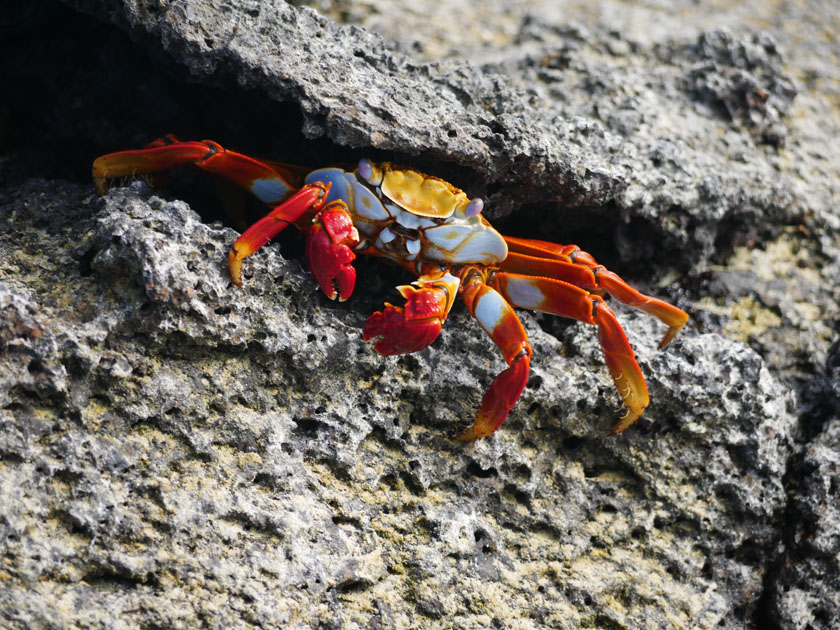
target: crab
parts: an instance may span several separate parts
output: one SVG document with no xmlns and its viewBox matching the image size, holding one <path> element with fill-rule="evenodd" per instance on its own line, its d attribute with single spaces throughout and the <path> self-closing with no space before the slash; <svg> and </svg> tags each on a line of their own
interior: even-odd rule
<svg viewBox="0 0 840 630">
<path fill-rule="evenodd" d="M 99 192 L 103 195 L 112 179 L 139 176 L 154 178 L 178 167 L 191 166 L 229 181 L 249 191 L 272 210 L 249 228 L 232 244 L 228 263 L 233 284 L 242 288 L 242 262 L 291 224 L 306 234 L 306 258 L 317 283 L 329 299 L 347 300 L 355 289 L 356 273 L 352 263 L 358 254 L 381 256 L 418 277 L 409 285 L 396 287 L 406 302 L 400 307 L 386 302 L 384 308 L 370 316 L 362 330 L 363 338 L 384 356 L 422 351 L 437 338 L 458 294 L 467 309 L 500 350 L 508 367 L 497 375 L 483 397 L 472 425 L 456 437 L 466 442 L 489 436 L 503 424 L 527 383 L 533 351 L 515 308 L 536 310 L 596 325 L 604 358 L 626 410 L 611 432 L 617 435 L 636 422 L 650 402 L 646 382 L 622 326 L 604 299 L 606 295 L 658 318 L 668 327 L 658 346 L 664 348 L 688 321 L 688 313 L 662 300 L 642 294 L 575 245 L 503 236 L 482 216 L 483 200 L 470 197 L 448 182 L 407 167 L 361 159 L 354 171 L 336 167 L 314 169 L 254 158 L 229 150 L 210 140 L 185 142 L 169 134 L 138 150 L 121 151 L 99 157 L 93 164 L 93 178 Z"/>
</svg>

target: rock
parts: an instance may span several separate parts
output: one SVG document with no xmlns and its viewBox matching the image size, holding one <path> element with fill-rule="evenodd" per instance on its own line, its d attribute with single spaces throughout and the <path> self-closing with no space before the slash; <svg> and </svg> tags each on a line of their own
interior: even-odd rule
<svg viewBox="0 0 840 630">
<path fill-rule="evenodd" d="M 10 5 L 21 19 L 0 22 L 0 83 L 5 87 L 0 120 L 15 120 L 0 136 L 0 216 L 0 416 L 0 625 L 12 627 L 521 627 L 832 628 L 836 623 L 838 561 L 836 511 L 838 256 L 838 129 L 831 102 L 840 91 L 825 6 L 792 7 L 790 16 L 758 2 L 742 13 L 701 13 L 689 3 L 672 16 L 654 8 L 603 3 L 595 20 L 587 3 L 541 9 L 497 1 L 412 7 L 325 2 L 330 18 L 281 2 L 67 0 L 103 24 L 54 3 Z M 648 380 L 653 402 L 639 423 L 617 439 L 606 436 L 622 410 L 591 327 L 523 313 L 535 353 L 529 385 L 505 426 L 489 439 L 465 446 L 450 439 L 469 423 L 485 389 L 504 362 L 463 308 L 457 307 L 438 342 L 422 353 L 385 359 L 361 341 L 360 328 L 406 278 L 376 262 L 359 262 L 361 285 L 344 305 L 326 301 L 307 272 L 294 234 L 246 260 L 244 289 L 231 286 L 224 258 L 237 233 L 190 178 L 163 194 L 140 181 L 97 200 L 86 175 L 93 155 L 141 144 L 170 130 L 189 138 L 211 137 L 254 154 L 319 165 L 371 156 L 411 163 L 486 198 L 489 215 L 509 233 L 577 242 L 648 292 L 673 299 L 692 312 L 692 324 L 670 347 L 656 351 L 662 325 L 634 311 L 617 309 Z"/>
<path fill-rule="evenodd" d="M 749 348 L 715 335 L 687 335 L 666 352 L 656 352 L 657 324 L 634 314 L 624 318 L 648 375 L 654 402 L 640 426 L 617 440 L 605 435 L 620 410 L 592 329 L 574 325 L 559 341 L 526 319 L 537 354 L 530 387 L 499 436 L 466 446 L 448 439 L 472 414 L 499 358 L 463 310 L 455 314 L 439 344 L 416 355 L 387 359 L 365 347 L 359 333 L 366 311 L 326 304 L 312 279 L 273 248 L 247 260 L 245 290 L 234 289 L 226 275 L 225 252 L 235 232 L 205 223 L 182 201 L 164 201 L 140 184 L 95 201 L 89 187 L 34 180 L 3 201 L 4 214 L 22 236 L 4 240 L 4 257 L 17 267 L 3 283 L 5 394 L 2 480 L 7 581 L 2 609 L 19 611 L 6 622 L 29 626 L 74 619 L 59 603 L 66 598 L 86 602 L 84 618 L 95 625 L 119 614 L 132 624 L 193 625 L 210 613 L 224 626 L 247 623 L 309 627 L 333 618 L 339 606 L 347 623 L 370 625 L 377 613 L 362 601 L 386 602 L 392 614 L 413 627 L 442 618 L 478 621 L 487 609 L 505 626 L 527 618 L 611 619 L 626 624 L 683 611 L 683 620 L 724 621 L 733 603 L 714 583 L 756 596 L 761 590 L 761 561 L 778 536 L 774 525 L 786 501 L 782 481 L 794 424 L 789 395 Z M 382 297 L 360 294 L 365 309 Z M 32 519 L 44 519 L 46 527 L 29 528 Z"/>
</svg>

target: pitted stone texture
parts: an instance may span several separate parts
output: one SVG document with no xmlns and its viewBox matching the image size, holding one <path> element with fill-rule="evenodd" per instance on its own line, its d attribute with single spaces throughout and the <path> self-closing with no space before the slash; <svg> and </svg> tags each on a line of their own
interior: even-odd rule
<svg viewBox="0 0 840 630">
<path fill-rule="evenodd" d="M 779 514 L 786 502 L 782 480 L 795 424 L 788 393 L 750 348 L 717 335 L 688 332 L 662 353 L 654 349 L 663 327 L 640 313 L 619 310 L 650 383 L 653 403 L 641 423 L 617 439 L 606 436 L 621 410 L 592 327 L 572 323 L 555 337 L 542 330 L 534 316 L 522 314 L 536 353 L 529 386 L 505 426 L 493 437 L 468 446 L 449 439 L 467 424 L 502 359 L 462 307 L 455 310 L 440 339 L 429 350 L 403 357 L 381 357 L 362 342 L 359 330 L 369 311 L 382 305 L 376 264 L 363 265 L 370 278 L 347 304 L 329 303 L 297 262 L 270 246 L 246 260 L 244 289 L 233 287 L 224 268 L 233 230 L 203 223 L 184 201 L 165 201 L 139 183 L 95 201 L 88 188 L 36 181 L 2 199 L 3 215 L 17 230 L 2 236 L 3 277 L 4 365 L 27 361 L 52 367 L 35 382 L 31 374 L 4 372 L 0 468 L 2 571 L 7 588 L 0 591 L 0 617 L 7 626 L 124 624 L 191 627 L 211 617 L 219 627 L 373 627 L 487 626 L 524 627 L 603 625 L 737 628 L 762 591 L 763 567 L 773 558 Z"/>
<path fill-rule="evenodd" d="M 640 424 L 616 441 L 604 437 L 620 412 L 591 328 L 524 315 L 537 355 L 525 395 L 501 434 L 467 449 L 447 439 L 467 423 L 502 360 L 462 310 L 455 311 L 438 343 L 416 356 L 383 359 L 359 343 L 360 325 L 405 278 L 363 263 L 365 283 L 344 306 L 326 302 L 300 264 L 269 248 L 247 262 L 245 291 L 227 285 L 223 259 L 234 232 L 200 222 L 186 204 L 157 198 L 141 188 L 96 202 L 80 189 L 49 181 L 4 190 L 0 293 L 1 495 L 3 610 L 7 626 L 124 624 L 192 627 L 216 618 L 221 626 L 542 627 L 834 627 L 837 604 L 834 493 L 837 400 L 836 347 L 840 278 L 840 159 L 836 17 L 827 3 L 740 3 L 729 8 L 616 2 L 541 4 L 462 0 L 436 21 L 398 3 L 332 3 L 335 19 L 365 26 L 338 27 L 307 10 L 271 3 L 80 1 L 93 15 L 128 26 L 139 45 L 77 16 L 51 30 L 37 21 L 4 22 L 1 117 L 7 124 L 0 184 L 55 162 L 84 179 L 93 155 L 140 145 L 185 121 L 235 148 L 277 133 L 282 151 L 263 155 L 318 165 L 380 154 L 422 168 L 486 198 L 489 216 L 506 215 L 522 235 L 577 242 L 654 295 L 678 297 L 696 325 L 661 354 L 652 349 L 662 327 L 635 314 L 619 310 L 648 377 L 653 401 Z M 797 424 L 785 406 L 793 389 Z"/>
</svg>

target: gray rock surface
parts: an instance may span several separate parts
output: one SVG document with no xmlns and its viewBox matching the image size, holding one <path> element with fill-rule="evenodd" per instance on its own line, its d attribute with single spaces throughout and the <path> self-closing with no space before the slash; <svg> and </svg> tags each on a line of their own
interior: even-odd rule
<svg viewBox="0 0 840 630">
<path fill-rule="evenodd" d="M 4 515 L 9 575 L 8 620 L 33 626 L 54 618 L 98 625 L 118 611 L 143 610 L 136 623 L 195 625 L 210 616 L 220 628 L 243 623 L 306 628 L 336 618 L 348 626 L 462 624 L 547 625 L 615 621 L 714 625 L 730 616 L 732 603 L 712 586 L 722 582 L 756 597 L 761 590 L 761 566 L 753 564 L 777 535 L 775 523 L 786 502 L 782 482 L 794 421 L 790 397 L 751 349 L 714 334 L 688 335 L 666 353 L 656 352 L 657 324 L 633 315 L 625 317 L 656 400 L 640 429 L 616 440 L 605 436 L 619 409 L 592 330 L 574 327 L 564 336 L 576 355 L 564 358 L 564 344 L 527 319 L 537 356 L 531 386 L 500 435 L 468 447 L 447 438 L 472 413 L 499 358 L 464 312 L 456 313 L 440 343 L 416 356 L 387 360 L 365 347 L 358 334 L 365 312 L 328 306 L 300 265 L 271 250 L 249 262 L 251 275 L 243 292 L 232 288 L 223 262 L 234 231 L 205 223 L 182 202 L 150 197 L 143 184 L 95 200 L 88 187 L 33 181 L 3 203 L 5 217 L 25 232 L 25 238 L 2 243 L 15 272 L 3 286 L 5 352 L 3 482 L 11 512 Z M 59 601 L 87 601 L 85 617 L 63 616 Z M 184 588 L 190 592 L 178 606 L 163 603 Z M 47 525 L 33 531 L 32 518 Z"/>
<path fill-rule="evenodd" d="M 662 325 L 626 308 L 619 313 L 648 379 L 653 402 L 640 423 L 617 439 L 606 436 L 621 410 L 591 327 L 523 313 L 536 355 L 528 388 L 503 429 L 491 438 L 466 446 L 450 439 L 469 422 L 484 389 L 504 363 L 462 307 L 455 311 L 434 346 L 413 356 L 382 358 L 361 341 L 360 327 L 405 278 L 373 261 L 358 264 L 363 284 L 347 304 L 324 299 L 287 238 L 248 260 L 244 290 L 231 286 L 224 258 L 237 232 L 207 217 L 204 198 L 190 203 L 137 183 L 97 199 L 89 183 L 25 177 L 47 168 L 43 150 L 66 151 L 67 125 L 45 122 L 48 132 L 20 144 L 15 129 L 0 144 L 7 189 L 0 192 L 0 626 L 16 628 L 395 628 L 837 628 L 840 586 L 838 302 L 840 70 L 826 59 L 838 54 L 836 17 L 821 4 L 779 7 L 761 3 L 719 12 L 608 2 L 533 9 L 526 3 L 429 3 L 423 11 L 396 3 L 314 3 L 323 14 L 279 2 L 72 0 L 71 5 L 132 34 L 133 47 L 117 32 L 69 14 L 80 42 L 88 27 L 103 42 L 91 64 L 73 63 L 69 106 L 55 99 L 55 122 L 68 107 L 91 143 L 180 130 L 147 127 L 171 116 L 177 126 L 193 114 L 220 126 L 219 139 L 253 139 L 274 127 L 290 147 L 313 146 L 333 160 L 356 159 L 351 147 L 418 165 L 486 198 L 489 212 L 509 231 L 583 245 L 646 290 L 669 297 L 692 312 L 692 326 L 662 353 L 655 348 Z M 0 78 L 21 81 L 13 66 L 31 50 L 19 41 Z M 132 50 L 146 50 L 155 68 L 147 70 Z M 287 127 L 298 107 L 303 138 Z M 32 17 L 8 41 L 41 24 Z"/>
</svg>

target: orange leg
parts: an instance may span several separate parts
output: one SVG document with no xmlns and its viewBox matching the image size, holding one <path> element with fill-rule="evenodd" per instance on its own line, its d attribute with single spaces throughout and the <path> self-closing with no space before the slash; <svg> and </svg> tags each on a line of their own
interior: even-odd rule
<svg viewBox="0 0 840 630">
<path fill-rule="evenodd" d="M 229 253 L 229 267 L 232 279 L 237 286 L 241 287 L 241 269 L 242 261 L 252 254 L 287 227 L 296 222 L 307 212 L 320 210 L 328 195 L 330 186 L 319 183 L 306 185 L 264 217 L 249 227 L 234 243 Z"/>
<path fill-rule="evenodd" d="M 289 197 L 300 185 L 301 173 L 280 163 L 268 164 L 233 151 L 229 151 L 217 143 L 210 140 L 182 142 L 170 135 L 154 141 L 142 149 L 117 152 L 99 157 L 93 162 L 93 178 L 99 193 L 104 195 L 110 179 L 166 172 L 179 167 L 194 167 L 232 182 L 249 191 L 266 204 L 277 205 Z"/>
<path fill-rule="evenodd" d="M 574 245 L 560 245 L 543 241 L 505 237 L 510 251 L 507 259 L 499 265 L 503 271 L 552 278 L 564 281 L 599 295 L 607 293 L 621 302 L 658 318 L 669 327 L 659 344 L 661 349 L 672 341 L 688 320 L 688 314 L 682 310 L 657 298 L 645 295 L 630 286 L 615 273 L 598 264 L 591 255 Z"/>
<path fill-rule="evenodd" d="M 235 241 L 229 254 L 229 268 L 234 283 L 241 287 L 241 262 L 265 244 L 289 225 L 308 219 L 321 209 L 328 196 L 330 185 L 316 182 L 308 185 L 301 185 L 307 169 L 275 162 L 263 162 L 226 149 L 212 140 L 182 142 L 170 134 L 152 142 L 143 149 L 118 152 L 99 157 L 93 162 L 93 176 L 98 192 L 105 193 L 109 179 L 166 173 L 178 167 L 193 167 L 231 182 L 249 191 L 266 204 L 274 207 L 270 213 L 252 225 Z M 330 270 L 328 257 L 336 252 L 321 241 L 314 249 L 325 259 L 318 269 L 323 272 L 318 278 L 323 287 Z M 352 269 L 340 268 L 337 280 L 345 298 L 352 290 Z M 330 220 L 330 225 L 335 226 L 338 222 Z M 328 281 L 332 286 L 333 275 Z"/>
<path fill-rule="evenodd" d="M 497 290 L 486 284 L 483 272 L 476 268 L 467 268 L 462 273 L 463 281 L 461 295 L 469 311 L 502 352 L 509 367 L 499 374 L 484 395 L 473 425 L 456 437 L 462 441 L 471 441 L 490 435 L 500 427 L 519 398 L 527 382 L 530 369 L 530 358 L 533 354 L 524 329 L 513 308 Z"/>
<path fill-rule="evenodd" d="M 607 365 L 620 395 L 628 410 L 613 430 L 612 435 L 622 432 L 639 418 L 649 403 L 649 397 L 645 381 L 627 337 L 614 314 L 601 297 L 568 283 L 550 278 L 536 277 L 506 272 L 500 272 L 494 276 L 492 283 L 513 306 L 541 311 L 578 320 L 598 327 L 599 339 Z"/>
</svg>

